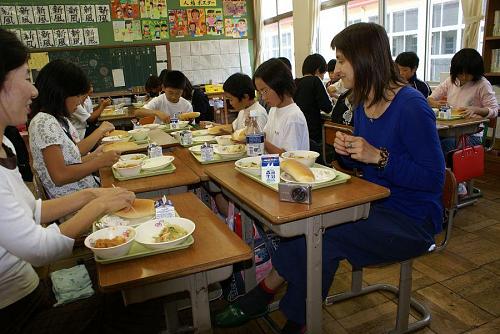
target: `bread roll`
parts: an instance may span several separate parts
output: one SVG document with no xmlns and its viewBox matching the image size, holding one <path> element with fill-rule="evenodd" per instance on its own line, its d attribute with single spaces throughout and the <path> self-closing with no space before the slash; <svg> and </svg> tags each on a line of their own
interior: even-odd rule
<svg viewBox="0 0 500 334">
<path fill-rule="evenodd" d="M 115 215 L 123 218 L 132 219 L 136 219 L 155 215 L 154 201 L 149 199 L 135 199 L 131 209 L 126 208 L 121 210 L 114 213 Z"/>
<path fill-rule="evenodd" d="M 288 159 L 281 162 L 281 169 L 285 172 L 291 176 L 298 182 L 302 183 L 315 182 L 315 177 L 310 168 L 299 162 L 292 159 Z"/>
<path fill-rule="evenodd" d="M 110 132 L 105 136 L 121 136 L 125 137 L 129 136 L 128 132 L 123 130 L 114 130 Z"/>
<path fill-rule="evenodd" d="M 228 134 L 232 132 L 232 124 L 228 124 L 224 125 L 217 125 L 210 128 L 208 128 L 208 133 L 211 135 L 219 135 Z"/>
<path fill-rule="evenodd" d="M 243 142 L 246 140 L 246 128 L 242 128 L 242 129 L 237 130 L 232 134 L 232 138 L 234 141 Z"/>
<path fill-rule="evenodd" d="M 114 150 L 122 152 L 129 151 L 137 150 L 139 146 L 136 143 L 132 142 L 117 142 L 109 144 L 108 144 L 103 147 L 103 152 L 106 152 Z"/>
<path fill-rule="evenodd" d="M 201 115 L 200 112 L 188 112 L 186 113 L 182 113 L 178 115 L 179 120 L 188 120 L 196 118 L 200 116 Z"/>
</svg>

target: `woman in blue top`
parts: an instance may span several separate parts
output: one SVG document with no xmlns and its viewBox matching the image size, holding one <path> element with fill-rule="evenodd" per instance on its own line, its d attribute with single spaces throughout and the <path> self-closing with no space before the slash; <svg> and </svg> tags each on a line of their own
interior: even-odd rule
<svg viewBox="0 0 500 334">
<path fill-rule="evenodd" d="M 334 144 L 335 149 L 345 161 L 361 170 L 365 179 L 390 189 L 391 194 L 388 198 L 373 202 L 367 219 L 330 228 L 325 231 L 323 239 L 323 269 L 322 282 L 323 298 L 327 295 L 340 260 L 347 259 L 354 267 L 358 267 L 408 259 L 426 252 L 434 242 L 433 236 L 441 231 L 442 215 L 441 197 L 444 180 L 445 165 L 435 124 L 435 117 L 422 94 L 401 82 L 397 69 L 392 59 L 388 37 L 382 26 L 370 23 L 359 23 L 347 27 L 334 38 L 331 45 L 336 50 L 338 70 L 346 88 L 352 90 L 354 106 L 355 130 L 352 136 L 337 132 Z M 244 297 L 216 317 L 218 323 L 224 325 L 251 318 L 263 313 L 274 292 L 284 281 L 288 282 L 287 292 L 280 302 L 280 308 L 288 320 L 281 333 L 301 333 L 305 324 L 306 272 L 306 248 L 304 236 L 282 240 L 276 253 L 272 260 L 274 269 L 259 285 Z"/>
</svg>

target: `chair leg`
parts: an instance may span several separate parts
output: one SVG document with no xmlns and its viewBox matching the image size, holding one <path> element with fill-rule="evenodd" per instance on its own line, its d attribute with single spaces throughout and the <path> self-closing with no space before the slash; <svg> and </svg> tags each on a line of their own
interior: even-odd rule
<svg viewBox="0 0 500 334">
<path fill-rule="evenodd" d="M 483 195 L 480 189 L 475 187 L 474 186 L 474 180 L 471 180 L 467 182 L 467 189 L 468 193 L 465 197 L 461 198 L 459 196 L 457 207 L 459 209 L 467 206 L 475 204 L 477 201 L 479 197 L 480 199 Z"/>
</svg>

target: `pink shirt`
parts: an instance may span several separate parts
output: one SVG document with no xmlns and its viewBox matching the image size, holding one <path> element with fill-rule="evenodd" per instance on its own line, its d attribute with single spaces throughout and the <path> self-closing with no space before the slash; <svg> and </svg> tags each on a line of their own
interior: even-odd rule
<svg viewBox="0 0 500 334">
<path fill-rule="evenodd" d="M 455 108 L 460 107 L 474 106 L 488 109 L 488 113 L 487 118 L 496 118 L 498 115 L 498 109 L 499 107 L 492 86 L 488 80 L 483 77 L 476 82 L 469 82 L 462 86 L 452 84 L 450 76 L 449 78 L 434 89 L 430 97 L 436 100 L 440 100 L 446 98 L 449 104 Z"/>
</svg>

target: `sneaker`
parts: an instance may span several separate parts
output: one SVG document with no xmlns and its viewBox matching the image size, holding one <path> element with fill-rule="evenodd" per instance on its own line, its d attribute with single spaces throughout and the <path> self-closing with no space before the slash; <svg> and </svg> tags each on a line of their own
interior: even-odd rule
<svg viewBox="0 0 500 334">
<path fill-rule="evenodd" d="M 466 185 L 464 182 L 462 182 L 458 184 L 458 195 L 462 197 L 467 196 L 468 193 Z"/>
</svg>

